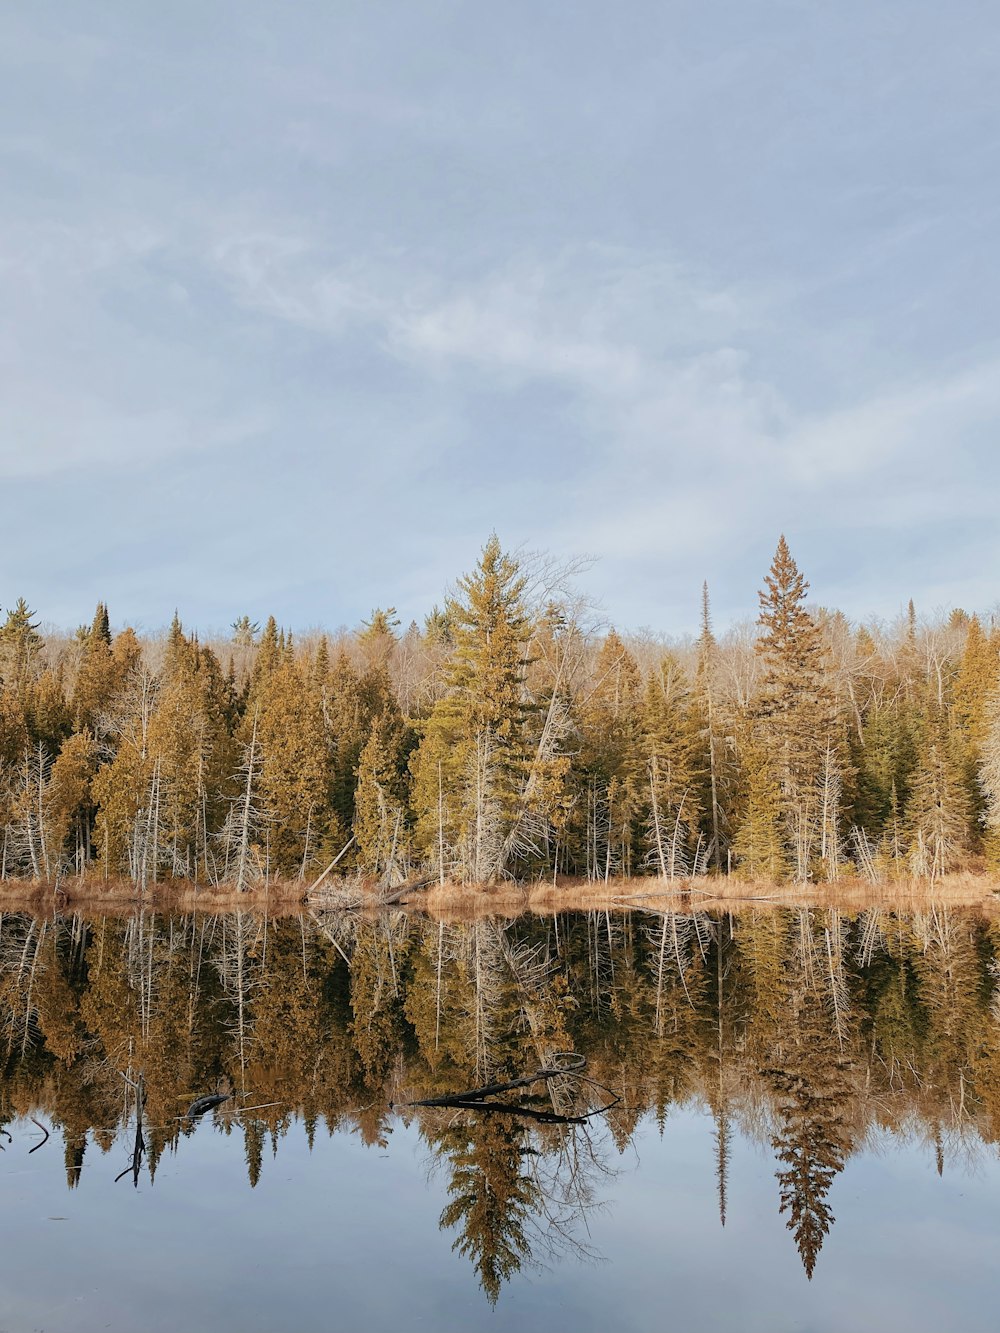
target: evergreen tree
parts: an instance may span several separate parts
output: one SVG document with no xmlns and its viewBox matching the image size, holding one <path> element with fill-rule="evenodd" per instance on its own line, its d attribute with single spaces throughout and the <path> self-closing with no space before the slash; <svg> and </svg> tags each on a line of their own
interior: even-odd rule
<svg viewBox="0 0 1000 1333">
<path fill-rule="evenodd" d="M 261 754 L 259 797 L 270 818 L 270 863 L 281 875 L 304 874 L 322 848 L 323 853 L 334 843 L 344 844 L 344 828 L 332 808 L 332 771 L 323 728 L 322 701 L 315 690 L 310 690 L 298 664 L 287 653 L 271 672 L 257 681 L 255 703 L 255 722 Z"/>
<path fill-rule="evenodd" d="M 90 628 L 82 642 L 82 651 L 71 701 L 71 711 L 76 729 L 86 728 L 95 729 L 99 715 L 110 706 L 112 697 L 121 683 L 119 670 L 112 653 L 112 642 L 107 607 L 99 602 Z"/>
<path fill-rule="evenodd" d="M 242 648 L 249 648 L 254 646 L 257 635 L 260 631 L 260 626 L 258 622 L 251 622 L 249 616 L 244 614 L 232 623 L 231 627 L 233 644 Z"/>
<path fill-rule="evenodd" d="M 42 637 L 37 633 L 39 623 L 32 620 L 33 613 L 23 598 L 18 598 L 16 605 L 8 612 L 5 623 L 0 628 L 0 667 L 5 682 L 21 691 L 35 673 L 36 664 L 42 647 Z"/>
<path fill-rule="evenodd" d="M 97 767 L 97 747 L 91 735 L 85 731 L 76 733 L 66 740 L 52 765 L 44 801 L 49 825 L 47 839 L 56 866 L 68 862 L 74 865 L 78 873 L 84 869 L 90 854 L 90 835 L 93 806 L 91 786 Z"/>
<path fill-rule="evenodd" d="M 835 698 L 827 678 L 827 656 L 820 629 L 804 606 L 808 585 L 794 561 L 782 535 L 760 596 L 760 635 L 757 645 L 764 667 L 756 708 L 756 734 L 767 755 L 777 780 L 787 856 L 797 879 L 806 879 L 813 871 L 822 834 L 823 791 L 832 763 L 841 766 L 842 735 L 837 725 Z"/>
<path fill-rule="evenodd" d="M 587 873 L 590 878 L 606 878 L 613 874 L 631 874 L 636 865 L 648 790 L 647 756 L 643 754 L 643 686 L 637 663 L 613 628 L 604 639 L 595 663 L 593 684 L 579 708 L 580 751 L 578 761 L 578 782 L 582 788 L 576 804 L 585 821 L 582 829 Z"/>
<path fill-rule="evenodd" d="M 412 761 L 417 847 L 433 864 L 478 882 L 492 881 L 507 868 L 511 853 L 508 838 L 514 832 L 530 770 L 528 727 L 529 707 L 523 693 L 531 628 L 523 601 L 525 582 L 514 559 L 504 554 L 495 535 L 484 548 L 476 569 L 458 582 L 458 595 L 448 607 L 454 627 L 455 647 L 447 669 L 448 688 L 422 727 L 422 739 Z"/>
<path fill-rule="evenodd" d="M 526 1147 L 524 1132 L 517 1124 L 502 1123 L 499 1117 L 480 1117 L 463 1126 L 455 1126 L 443 1135 L 442 1148 L 452 1166 L 448 1190 L 451 1200 L 439 1219 L 441 1228 L 461 1227 L 453 1247 L 471 1260 L 491 1307 L 495 1305 L 503 1286 L 531 1255 L 527 1226 L 537 1195 L 537 1187 L 521 1168 Z"/>
<path fill-rule="evenodd" d="M 688 684 L 682 669 L 669 655 L 648 679 L 643 704 L 641 746 L 646 768 L 646 789 L 641 793 L 648 812 L 646 821 L 647 864 L 662 876 L 671 878 L 699 870 L 704 862 L 700 824 L 698 750 L 697 722 L 692 713 Z"/>
<path fill-rule="evenodd" d="M 931 713 L 918 763 L 913 775 L 906 813 L 910 865 L 913 873 L 933 879 L 960 867 L 970 850 L 970 807 L 967 787 L 962 772 L 949 752 L 943 720 Z"/>
<path fill-rule="evenodd" d="M 969 620 L 964 647 L 954 682 L 954 704 L 955 714 L 974 756 L 985 741 L 987 705 L 1000 684 L 1000 660 L 995 643 L 984 632 L 976 615 Z"/>
<path fill-rule="evenodd" d="M 785 878 L 789 869 L 783 828 L 781 790 L 771 757 L 760 744 L 751 740 L 745 743 L 742 758 L 742 801 L 741 816 L 732 848 L 733 853 L 742 871 L 751 877 L 779 881 Z"/>
<path fill-rule="evenodd" d="M 986 832 L 986 850 L 993 866 L 1000 864 L 1000 691 L 996 691 L 988 700 L 984 710 L 984 736 L 978 773 L 978 779 L 983 797 L 984 808 L 982 817 Z"/>
<path fill-rule="evenodd" d="M 850 1144 L 845 1122 L 843 1082 L 846 1062 L 829 1036 L 829 1025 L 815 999 L 795 1024 L 791 1047 L 780 1068 L 769 1071 L 778 1102 L 780 1132 L 772 1140 L 781 1167 L 777 1173 L 780 1195 L 780 1212 L 788 1215 L 786 1225 L 793 1235 L 807 1275 L 811 1280 L 820 1249 L 835 1218 L 826 1198 L 837 1174 L 843 1169 Z"/>
<path fill-rule="evenodd" d="M 397 636 L 396 631 L 400 623 L 395 612 L 395 606 L 386 609 L 376 608 L 372 611 L 370 619 L 364 622 L 358 640 L 368 666 L 386 669 L 397 645 Z"/>
<path fill-rule="evenodd" d="M 704 815 L 708 857 L 717 872 L 722 870 L 724 840 L 727 830 L 725 812 L 732 787 L 731 766 L 725 743 L 717 679 L 718 647 L 712 628 L 708 585 L 706 581 L 702 590 L 701 629 L 697 646 L 697 663 L 692 702 L 693 728 L 698 739 L 699 761 L 699 783 L 698 804 Z"/>
<path fill-rule="evenodd" d="M 400 876 L 407 859 L 408 827 L 406 762 L 408 755 L 407 737 L 401 717 L 387 710 L 377 718 L 359 758 L 354 830 L 357 841 L 359 864 L 370 874 L 390 882 Z"/>
</svg>

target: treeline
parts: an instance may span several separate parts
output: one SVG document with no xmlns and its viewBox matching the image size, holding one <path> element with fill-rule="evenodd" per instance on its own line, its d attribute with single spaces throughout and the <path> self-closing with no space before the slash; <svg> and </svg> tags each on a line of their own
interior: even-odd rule
<svg viewBox="0 0 1000 1333">
<path fill-rule="evenodd" d="M 698 1105 L 714 1118 L 719 1219 L 727 1220 L 730 1153 L 737 1130 L 774 1153 L 774 1198 L 810 1275 L 834 1219 L 835 1181 L 847 1162 L 883 1130 L 922 1142 L 940 1170 L 948 1159 L 970 1162 L 1000 1135 L 1000 1026 L 996 1023 L 998 924 L 965 912 L 939 909 L 910 915 L 875 910 L 852 917 L 832 910 L 751 910 L 739 914 L 597 913 L 446 924 L 397 912 L 362 918 L 341 912 L 270 920 L 255 914 L 167 916 L 143 911 L 123 920 L 0 914 L 0 1122 L 21 1152 L 26 1118 L 44 1111 L 61 1134 L 70 1188 L 87 1168 L 116 1175 L 132 1146 L 125 1078 L 146 1088 L 144 1174 L 152 1179 L 164 1151 L 180 1150 L 194 1127 L 182 1113 L 195 1096 L 220 1089 L 233 1095 L 217 1114 L 218 1127 L 243 1139 L 249 1183 L 255 1186 L 282 1137 L 299 1120 L 311 1137 L 341 1128 L 382 1144 L 399 1115 L 413 1120 L 446 1174 L 450 1201 L 441 1227 L 454 1230 L 491 1300 L 522 1263 L 574 1244 L 608 1186 L 609 1171 L 645 1117 L 668 1131 L 673 1108 Z M 399 1103 L 523 1076 L 551 1062 L 555 1050 L 586 1055 L 586 1075 L 622 1098 L 610 1112 L 585 1126 L 423 1107 L 409 1110 Z M 610 1100 L 594 1083 L 549 1085 L 543 1109 L 577 1115 Z"/>
<path fill-rule="evenodd" d="M 549 562 L 517 562 L 493 538 L 441 608 L 402 633 L 392 610 L 377 610 L 356 633 L 296 640 L 270 618 L 262 630 L 243 616 L 227 642 L 202 643 L 175 619 L 166 638 L 141 639 L 130 627 L 112 635 L 106 606 L 73 638 L 43 637 L 23 600 L 8 613 L 0 635 L 0 873 L 49 881 L 67 873 L 128 878 L 143 887 L 169 877 L 247 889 L 257 882 L 313 877 L 350 843 L 339 865 L 391 884 L 416 874 L 485 884 L 506 877 L 654 875 L 670 877 L 729 872 L 775 880 L 935 876 L 996 861 L 1000 818 L 1000 630 L 959 609 L 935 624 L 919 621 L 912 607 L 898 625 L 852 625 L 842 614 L 806 606 L 807 585 L 782 538 L 761 592 L 759 620 L 715 638 L 706 591 L 698 640 L 674 646 L 593 628 L 565 573 Z"/>
</svg>

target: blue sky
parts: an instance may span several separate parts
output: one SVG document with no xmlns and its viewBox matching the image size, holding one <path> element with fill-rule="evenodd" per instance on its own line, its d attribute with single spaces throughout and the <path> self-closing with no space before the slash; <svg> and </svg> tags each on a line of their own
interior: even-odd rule
<svg viewBox="0 0 1000 1333">
<path fill-rule="evenodd" d="M 1000 24 L 990 3 L 878 0 L 577 4 L 365 3 L 49 3 L 0 12 L 0 477 L 4 490 L 2 606 L 23 593 L 47 621 L 74 626 L 106 597 L 114 620 L 160 626 L 174 611 L 202 630 L 271 611 L 291 626 L 354 624 L 378 603 L 420 618 L 495 529 L 505 544 L 598 557 L 580 582 L 617 625 L 680 633 L 695 626 L 701 579 L 709 579 L 718 622 L 748 614 L 781 529 L 822 602 L 858 616 L 954 604 L 986 609 L 997 602 L 1000 367 L 997 264 Z"/>
</svg>

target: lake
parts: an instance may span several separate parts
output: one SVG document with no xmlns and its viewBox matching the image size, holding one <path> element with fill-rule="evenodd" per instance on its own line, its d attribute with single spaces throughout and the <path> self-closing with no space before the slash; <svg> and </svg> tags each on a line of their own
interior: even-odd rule
<svg viewBox="0 0 1000 1333">
<path fill-rule="evenodd" d="M 0 1180 L 0 1331 L 178 1330 L 547 1330 L 881 1330 L 996 1329 L 1000 1238 L 1000 1056 L 999 923 L 969 911 L 939 908 L 916 914 L 752 907 L 732 913 L 598 912 L 461 922 L 404 914 L 219 915 L 0 915 Z"/>
</svg>

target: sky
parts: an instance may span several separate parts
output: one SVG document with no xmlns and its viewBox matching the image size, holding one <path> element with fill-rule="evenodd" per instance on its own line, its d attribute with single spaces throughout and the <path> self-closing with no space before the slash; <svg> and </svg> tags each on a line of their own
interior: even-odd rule
<svg viewBox="0 0 1000 1333">
<path fill-rule="evenodd" d="M 997 604 L 1000 487 L 1000 269 L 994 261 L 1000 199 L 1000 24 L 989 0 L 758 0 L 623 0 L 622 4 L 360 0 L 40 2 L 0 8 L 0 572 L 0 606 L 23 594 L 46 622 L 74 627 L 106 599 L 113 621 L 155 630 L 174 614 L 206 633 L 245 613 L 300 628 L 357 624 L 377 604 L 419 621 L 495 530 L 505 546 L 594 558 L 578 582 L 617 626 L 680 635 L 696 627 L 701 583 L 708 579 L 718 626 L 755 613 L 757 589 L 783 530 L 819 604 L 890 619 L 913 596 L 920 611 Z"/>
</svg>

